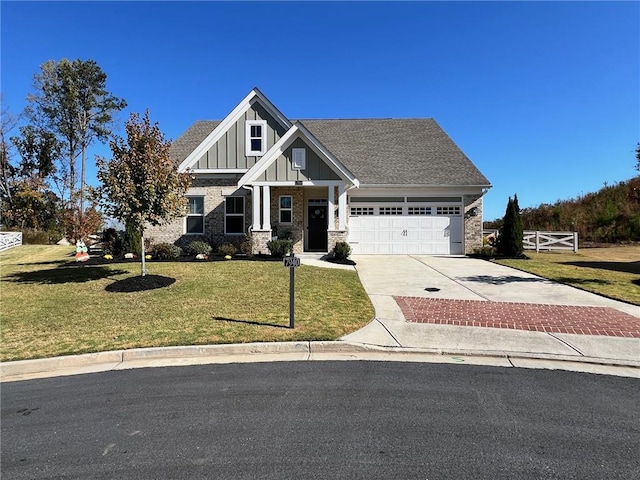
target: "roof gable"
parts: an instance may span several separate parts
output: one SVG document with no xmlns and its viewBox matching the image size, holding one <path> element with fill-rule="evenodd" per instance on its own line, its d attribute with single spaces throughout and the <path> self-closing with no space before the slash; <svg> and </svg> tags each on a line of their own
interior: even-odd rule
<svg viewBox="0 0 640 480">
<path fill-rule="evenodd" d="M 342 179 L 358 187 L 359 183 L 355 176 L 316 139 L 300 122 L 296 122 L 282 138 L 237 182 L 239 187 L 258 181 L 270 179 L 281 181 L 304 180 L 335 180 Z M 295 142 L 300 141 L 317 156 L 317 160 L 324 163 L 325 167 L 314 165 L 294 173 L 287 153 Z M 279 159 L 284 160 L 280 173 L 278 173 L 276 163 Z M 317 172 L 311 175 L 311 168 Z M 317 175 L 323 178 L 311 178 Z M 269 168 L 273 171 L 268 172 Z"/>
<path fill-rule="evenodd" d="M 257 107 L 256 103 L 269 114 L 275 121 L 279 125 L 286 131 L 293 125 L 256 87 L 222 120 L 213 129 L 198 145 L 194 145 L 193 149 L 179 165 L 178 170 L 182 172 L 191 169 L 197 170 L 202 169 L 202 165 L 198 165 L 201 158 L 208 154 L 209 150 L 215 147 L 217 143 L 231 128 L 235 126 L 250 109 Z"/>
</svg>

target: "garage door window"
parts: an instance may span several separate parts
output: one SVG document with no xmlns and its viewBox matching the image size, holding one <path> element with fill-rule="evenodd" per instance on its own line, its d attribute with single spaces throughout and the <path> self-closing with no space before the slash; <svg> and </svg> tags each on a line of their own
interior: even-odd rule
<svg viewBox="0 0 640 480">
<path fill-rule="evenodd" d="M 350 210 L 350 216 L 355 216 L 374 215 L 374 208 L 372 207 L 352 207 Z"/>
<path fill-rule="evenodd" d="M 402 215 L 402 213 L 403 207 L 380 207 L 379 212 L 380 215 Z"/>
<path fill-rule="evenodd" d="M 437 207 L 436 214 L 439 215 L 460 215 L 460 207 L 458 206 L 444 206 L 442 207 Z"/>
<path fill-rule="evenodd" d="M 431 215 L 431 207 L 408 207 L 408 215 Z"/>
</svg>

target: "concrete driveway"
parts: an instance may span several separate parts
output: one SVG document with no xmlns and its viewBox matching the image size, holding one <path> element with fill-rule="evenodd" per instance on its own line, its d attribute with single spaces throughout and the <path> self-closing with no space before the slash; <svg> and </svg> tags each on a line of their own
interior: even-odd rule
<svg viewBox="0 0 640 480">
<path fill-rule="evenodd" d="M 529 367 L 529 358 L 548 359 L 550 368 L 558 368 L 556 360 L 564 361 L 564 369 L 573 362 L 625 362 L 636 366 L 630 374 L 637 377 L 640 372 L 640 307 L 612 300 L 510 268 L 482 260 L 463 257 L 403 256 L 386 256 L 360 255 L 353 257 L 359 277 L 375 308 L 376 318 L 363 329 L 343 337 L 344 341 L 387 347 L 409 348 L 430 352 L 506 356 L 511 365 Z M 589 371 L 580 363 L 576 370 Z M 590 321 L 589 328 L 581 329 Z"/>
<path fill-rule="evenodd" d="M 371 298 L 379 318 L 402 319 L 402 314 L 392 296 L 422 297 L 437 299 L 466 300 L 481 300 L 497 302 L 516 302 L 542 304 L 610 307 L 640 318 L 640 307 L 613 300 L 514 269 L 480 259 L 461 257 L 360 255 L 352 258 L 357 264 L 356 268 L 365 289 Z"/>
</svg>

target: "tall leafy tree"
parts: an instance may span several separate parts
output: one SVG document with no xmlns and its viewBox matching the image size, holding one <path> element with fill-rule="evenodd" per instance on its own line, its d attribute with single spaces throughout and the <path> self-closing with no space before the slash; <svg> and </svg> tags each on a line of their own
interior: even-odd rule
<svg viewBox="0 0 640 480">
<path fill-rule="evenodd" d="M 15 169 L 11 162 L 12 150 L 12 145 L 9 138 L 10 132 L 14 129 L 17 124 L 17 119 L 9 111 L 0 97 L 0 102 L 2 105 L 0 112 L 0 199 L 2 200 L 4 208 L 12 203 L 12 181 L 15 174 Z"/>
<path fill-rule="evenodd" d="M 497 249 L 498 253 L 505 256 L 516 257 L 520 256 L 524 253 L 523 240 L 523 223 L 520 215 L 520 211 L 516 194 L 513 198 L 509 197 L 507 206 L 503 220 L 502 228 L 500 229 L 497 244 Z"/>
<path fill-rule="evenodd" d="M 185 194 L 191 183 L 191 175 L 177 172 L 177 166 L 170 157 L 170 142 L 166 140 L 157 123 L 151 124 L 148 109 L 142 118 L 133 112 L 126 124 L 127 140 L 116 137 L 110 144 L 113 159 L 109 160 L 99 157 L 97 161 L 98 171 L 97 175 L 101 185 L 94 191 L 100 205 L 106 214 L 121 221 L 130 228 L 134 228 L 141 232 L 142 239 L 141 270 L 142 277 L 146 274 L 144 249 L 144 231 L 147 224 L 156 226 L 167 223 L 177 216 L 184 215 L 186 204 Z"/>
<path fill-rule="evenodd" d="M 94 60 L 73 60 L 63 59 L 58 62 L 51 60 L 43 64 L 39 73 L 34 76 L 34 93 L 28 96 L 29 105 L 26 110 L 27 115 L 33 124 L 48 132 L 54 134 L 62 146 L 60 158 L 62 165 L 58 172 L 65 174 L 68 188 L 68 202 L 71 206 L 78 198 L 80 213 L 84 212 L 87 149 L 95 139 L 105 143 L 111 134 L 111 129 L 114 113 L 126 107 L 125 101 L 112 95 L 106 88 L 107 76 Z M 81 160 L 80 182 L 78 186 L 77 163 L 79 156 Z"/>
</svg>

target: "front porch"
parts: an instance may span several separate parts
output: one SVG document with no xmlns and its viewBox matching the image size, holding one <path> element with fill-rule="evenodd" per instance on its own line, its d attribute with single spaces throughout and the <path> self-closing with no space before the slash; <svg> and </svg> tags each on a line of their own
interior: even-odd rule
<svg viewBox="0 0 640 480">
<path fill-rule="evenodd" d="M 290 238 L 293 242 L 294 253 L 313 252 L 330 253 L 337 242 L 346 241 L 347 235 L 347 196 L 344 182 L 324 182 L 323 186 L 315 182 L 298 182 L 303 185 L 279 185 L 255 184 L 251 186 L 252 198 L 252 215 L 251 234 L 254 254 L 268 253 L 267 242 L 275 238 Z"/>
</svg>

